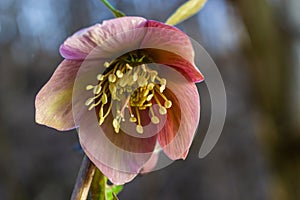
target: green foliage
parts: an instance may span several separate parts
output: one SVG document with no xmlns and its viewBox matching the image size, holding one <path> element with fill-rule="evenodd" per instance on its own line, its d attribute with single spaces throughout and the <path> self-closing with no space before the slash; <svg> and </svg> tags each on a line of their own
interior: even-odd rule
<svg viewBox="0 0 300 200">
<path fill-rule="evenodd" d="M 122 191 L 123 187 L 122 185 L 110 185 L 112 186 L 107 185 L 106 188 L 106 200 L 118 200 L 117 194 Z"/>
<path fill-rule="evenodd" d="M 94 175 L 91 187 L 91 199 L 96 200 L 118 200 L 117 194 L 119 194 L 123 188 L 123 186 L 121 185 L 111 185 L 107 184 L 107 178 L 103 175 L 99 169 L 96 169 Z"/>
</svg>

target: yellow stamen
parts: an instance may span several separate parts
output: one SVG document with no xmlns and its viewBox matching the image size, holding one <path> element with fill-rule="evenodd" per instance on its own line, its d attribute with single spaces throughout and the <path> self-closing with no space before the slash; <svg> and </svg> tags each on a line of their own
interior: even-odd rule
<svg viewBox="0 0 300 200">
<path fill-rule="evenodd" d="M 141 125 L 140 115 L 138 107 L 135 107 L 136 111 L 138 125 L 136 127 L 136 131 L 141 134 L 143 133 L 143 127 Z"/>
<path fill-rule="evenodd" d="M 164 107 L 169 108 L 172 106 L 172 101 L 169 100 L 165 101 L 164 106 Z"/>
<path fill-rule="evenodd" d="M 133 68 L 134 67 L 130 66 L 127 62 L 126 65 L 127 69 L 132 70 Z"/>
<path fill-rule="evenodd" d="M 101 125 L 104 121 L 105 119 L 109 114 L 111 110 L 113 102 L 112 104 L 112 102 L 111 100 L 108 110 L 107 109 L 106 113 L 103 117 L 103 114 L 102 117 L 100 116 L 99 124 Z M 102 106 L 103 108 L 103 105 Z"/>
<path fill-rule="evenodd" d="M 162 106 L 159 107 L 159 112 L 161 115 L 165 115 L 167 112 L 166 108 Z"/>
<path fill-rule="evenodd" d="M 101 98 L 102 104 L 106 104 L 108 100 L 107 97 L 106 93 L 103 93 Z"/>
<path fill-rule="evenodd" d="M 155 115 L 153 108 L 152 109 L 153 104 L 158 104 L 159 108 L 157 112 L 164 116 L 167 112 L 167 108 L 172 107 L 172 102 L 166 98 L 166 97 L 163 93 L 166 87 L 166 79 L 159 77 L 157 71 L 152 69 L 145 63 L 150 60 L 145 60 L 145 54 L 141 58 L 139 54 L 129 53 L 129 54 L 111 62 L 105 62 L 103 66 L 107 69 L 103 73 L 97 75 L 98 85 L 87 85 L 85 90 L 92 90 L 94 97 L 88 99 L 85 103 L 89 110 L 95 108 L 99 108 L 99 125 L 103 124 L 108 115 L 112 113 L 112 105 L 116 105 L 116 115 L 112 122 L 113 127 L 115 132 L 119 134 L 122 121 L 125 121 L 125 109 L 127 108 L 130 114 L 129 121 L 136 124 L 136 129 L 137 133 L 141 134 L 144 132 L 141 120 L 141 114 L 142 110 L 149 110 L 151 114 L 150 117 L 151 123 L 156 124 L 160 123 L 159 117 Z M 135 110 L 135 114 L 133 114 L 132 110 L 133 106 Z M 108 102 L 109 104 L 108 109 L 106 105 Z M 107 110 L 104 112 L 104 106 Z"/>
<path fill-rule="evenodd" d="M 155 85 L 153 83 L 149 83 L 147 86 L 148 91 L 149 90 L 153 90 L 153 89 Z"/>
<path fill-rule="evenodd" d="M 114 74 L 110 74 L 108 77 L 109 82 L 114 83 L 116 80 L 116 75 Z"/>
<path fill-rule="evenodd" d="M 105 76 L 101 74 L 98 74 L 97 76 L 97 80 L 102 81 L 103 80 Z"/>
<path fill-rule="evenodd" d="M 133 114 L 130 118 L 130 122 L 131 122 L 135 123 L 137 120 L 135 116 L 134 118 Z"/>
<path fill-rule="evenodd" d="M 121 70 L 117 70 L 116 73 L 116 74 L 118 78 L 122 78 L 123 76 L 123 74 Z"/>
<path fill-rule="evenodd" d="M 163 92 L 165 89 L 165 85 L 161 85 L 159 88 L 160 93 L 164 93 Z"/>
<path fill-rule="evenodd" d="M 152 99 L 154 95 L 153 94 L 149 94 L 151 95 L 148 95 L 146 100 L 148 101 L 152 101 L 150 100 Z"/>
<path fill-rule="evenodd" d="M 152 107 L 150 107 L 150 111 L 152 116 L 151 118 L 151 122 L 154 124 L 158 124 L 160 121 L 158 117 L 156 116 L 155 115 Z"/>
<path fill-rule="evenodd" d="M 143 134 L 143 127 L 141 125 L 137 125 L 136 127 L 136 131 L 140 134 Z"/>
<path fill-rule="evenodd" d="M 120 125 L 119 121 L 117 121 L 119 120 L 115 118 L 114 120 L 113 118 L 113 126 L 116 133 L 119 133 Z"/>
<path fill-rule="evenodd" d="M 110 63 L 109 62 L 105 62 L 104 65 L 104 67 L 108 68 L 110 65 Z"/>
<path fill-rule="evenodd" d="M 99 121 L 99 125 L 103 125 L 101 124 L 103 123 L 105 118 L 103 116 L 103 105 L 102 105 L 99 111 L 99 119 L 100 117 Z"/>
<path fill-rule="evenodd" d="M 93 90 L 94 95 L 95 94 L 99 94 L 102 88 L 100 84 L 96 86 L 95 86 Z"/>
<path fill-rule="evenodd" d="M 94 88 L 94 86 L 92 85 L 87 85 L 86 88 L 86 90 L 90 90 Z"/>
<path fill-rule="evenodd" d="M 94 98 L 90 98 L 86 100 L 85 105 L 88 106 L 93 102 L 94 102 Z"/>
<path fill-rule="evenodd" d="M 97 103 L 90 105 L 90 108 L 89 106 L 88 110 L 92 110 L 93 108 L 99 105 L 101 101 L 98 101 Z"/>
</svg>

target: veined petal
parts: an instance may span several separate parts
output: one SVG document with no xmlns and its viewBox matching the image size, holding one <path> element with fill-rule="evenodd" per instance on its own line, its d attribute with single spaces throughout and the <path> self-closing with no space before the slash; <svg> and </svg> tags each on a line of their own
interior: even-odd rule
<svg viewBox="0 0 300 200">
<path fill-rule="evenodd" d="M 193 63 L 194 59 L 194 51 L 191 42 L 189 38 L 185 33 L 173 26 L 167 25 L 163 23 L 151 20 L 147 20 L 147 32 L 142 43 L 141 47 L 144 48 L 153 48 L 160 49 L 172 52 L 176 54 L 180 55 L 189 62 Z"/>
<path fill-rule="evenodd" d="M 95 163 L 97 167 L 101 168 L 103 166 L 97 166 L 97 163 L 101 163 L 106 166 L 114 170 L 123 172 L 131 174 L 137 174 L 145 163 L 148 161 L 151 156 L 154 149 L 157 138 L 157 136 L 152 136 L 148 138 L 140 138 L 134 137 L 120 129 L 119 133 L 115 133 L 114 129 L 112 125 L 113 118 L 112 114 L 108 115 L 103 124 L 99 127 L 97 113 L 98 115 L 98 110 L 95 110 L 95 112 L 92 111 L 84 113 L 84 116 L 80 119 L 79 133 L 79 137 L 81 145 L 89 158 Z M 123 180 L 119 180 L 120 183 Z M 110 179 L 111 177 L 107 174 Z"/>
<path fill-rule="evenodd" d="M 128 49 L 132 50 L 138 48 L 143 37 L 145 33 L 145 30 L 139 28 L 145 27 L 146 19 L 139 17 L 123 17 L 121 18 L 113 19 L 105 21 L 101 24 L 97 24 L 88 28 L 82 30 L 76 33 L 70 37 L 61 45 L 60 50 L 61 55 L 65 58 L 70 59 L 76 59 L 80 60 L 84 59 L 93 51 L 95 51 L 93 56 L 97 56 L 101 58 L 107 58 L 112 56 Z"/>
<path fill-rule="evenodd" d="M 89 155 L 89 157 L 93 162 L 98 169 L 114 184 L 117 185 L 122 185 L 126 183 L 131 181 L 132 179 L 136 177 L 138 173 L 130 173 L 117 170 L 109 167 L 100 162 L 99 160 L 93 157 L 93 155 Z"/>
<path fill-rule="evenodd" d="M 50 79 L 37 95 L 35 102 L 36 112 L 35 117 L 37 123 L 49 126 L 58 130 L 68 130 L 74 128 L 75 126 L 72 113 L 72 92 L 75 78 L 81 64 L 81 62 L 68 60 L 64 60 L 58 67 Z"/>
<path fill-rule="evenodd" d="M 153 152 L 152 156 L 150 158 L 144 165 L 141 171 L 139 172 L 142 174 L 146 174 L 152 171 L 156 166 L 158 161 L 159 155 L 159 153 L 157 152 Z"/>
<path fill-rule="evenodd" d="M 167 88 L 164 93 L 166 97 L 172 101 L 172 107 L 168 109 L 167 116 L 167 120 L 162 130 L 158 135 L 158 141 L 161 146 L 163 150 L 169 158 L 174 160 L 179 158 L 185 159 L 191 144 L 198 125 L 199 120 L 200 116 L 200 108 L 199 95 L 197 89 L 195 85 L 192 81 L 186 79 L 178 73 L 173 73 L 169 70 L 163 71 L 162 69 L 159 74 L 162 75 L 168 73 Z"/>
<path fill-rule="evenodd" d="M 204 77 L 196 66 L 192 63 L 188 61 L 179 55 L 173 52 L 160 49 L 147 49 L 147 52 L 156 64 L 157 63 L 169 66 L 175 69 L 183 74 L 186 78 L 191 80 L 194 82 L 200 82 L 204 80 Z"/>
<path fill-rule="evenodd" d="M 187 35 L 175 27 L 167 25 L 163 23 L 155 21 L 149 20 L 147 23 L 147 32 L 141 45 L 141 48 L 153 49 L 152 52 L 154 53 L 155 61 L 160 63 L 175 67 L 190 76 L 194 82 L 199 82 L 203 80 L 203 76 L 195 65 L 194 62 L 194 52 L 193 47 L 189 38 Z"/>
</svg>

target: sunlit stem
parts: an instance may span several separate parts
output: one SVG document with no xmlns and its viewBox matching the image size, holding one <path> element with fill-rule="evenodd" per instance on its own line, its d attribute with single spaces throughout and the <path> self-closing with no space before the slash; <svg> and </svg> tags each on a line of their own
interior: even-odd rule
<svg viewBox="0 0 300 200">
<path fill-rule="evenodd" d="M 85 155 L 83 159 L 79 173 L 72 193 L 71 200 L 86 200 L 90 189 L 91 184 L 95 171 L 96 167 L 95 166 L 89 159 L 86 155 Z"/>
<path fill-rule="evenodd" d="M 115 17 L 122 17 L 126 16 L 124 13 L 119 10 L 118 10 L 111 5 L 108 1 L 109 0 L 101 0 L 102 3 L 113 13 Z"/>
</svg>

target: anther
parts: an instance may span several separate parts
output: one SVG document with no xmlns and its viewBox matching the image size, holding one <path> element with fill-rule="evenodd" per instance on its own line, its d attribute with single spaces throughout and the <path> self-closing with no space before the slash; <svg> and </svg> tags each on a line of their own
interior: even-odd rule
<svg viewBox="0 0 300 200">
<path fill-rule="evenodd" d="M 100 74 L 97 75 L 97 80 L 102 81 L 104 79 L 104 75 Z"/>
<path fill-rule="evenodd" d="M 166 108 L 170 108 L 172 105 L 172 101 L 168 100 L 164 102 L 164 107 Z"/>
<path fill-rule="evenodd" d="M 148 91 L 149 90 L 153 90 L 153 89 L 155 85 L 153 83 L 149 83 L 147 86 Z"/>
<path fill-rule="evenodd" d="M 161 85 L 159 89 L 162 94 L 165 89 L 165 85 Z"/>
<path fill-rule="evenodd" d="M 116 80 L 116 75 L 114 74 L 110 74 L 108 77 L 109 82 L 110 82 L 114 83 Z"/>
<path fill-rule="evenodd" d="M 127 63 L 126 64 L 127 69 L 131 70 L 132 69 L 134 68 Z"/>
<path fill-rule="evenodd" d="M 149 90 L 147 89 L 146 88 L 143 92 L 143 97 L 145 97 L 149 94 Z"/>
<path fill-rule="evenodd" d="M 136 131 L 140 134 L 144 133 L 143 132 L 143 127 L 141 125 L 137 125 L 136 127 Z"/>
<path fill-rule="evenodd" d="M 150 107 L 150 110 L 149 108 L 152 117 L 151 118 L 151 122 L 154 124 L 158 124 L 160 121 L 158 117 L 156 116 L 155 115 L 152 107 Z"/>
<path fill-rule="evenodd" d="M 123 73 L 119 70 L 118 71 L 117 69 L 116 74 L 118 78 L 122 78 L 123 77 Z"/>
<path fill-rule="evenodd" d="M 158 117 L 157 116 L 153 116 L 152 118 L 151 116 L 151 122 L 154 124 L 159 124 L 159 122 L 160 122 Z"/>
<path fill-rule="evenodd" d="M 166 79 L 162 78 L 160 81 L 160 82 L 162 85 L 166 85 Z"/>
<path fill-rule="evenodd" d="M 87 85 L 86 88 L 86 90 L 90 90 L 94 88 L 94 86 L 92 85 Z"/>
<path fill-rule="evenodd" d="M 159 112 L 161 115 L 165 115 L 167 112 L 166 108 L 162 106 L 160 106 L 159 111 Z"/>
<path fill-rule="evenodd" d="M 94 98 L 88 98 L 90 99 L 86 100 L 85 105 L 88 106 L 92 103 L 94 102 Z"/>
<path fill-rule="evenodd" d="M 144 72 L 148 71 L 146 69 L 146 65 L 144 64 L 142 64 L 141 67 Z"/>
<path fill-rule="evenodd" d="M 109 62 L 105 62 L 104 65 L 104 67 L 108 68 L 110 65 L 110 63 Z"/>
<path fill-rule="evenodd" d="M 148 95 L 146 100 L 148 101 L 152 101 L 150 100 L 152 99 L 154 95 L 153 94 L 149 94 L 151 95 Z"/>
<path fill-rule="evenodd" d="M 94 87 L 93 92 L 95 94 L 99 94 L 102 88 L 101 85 L 98 85 Z"/>
<path fill-rule="evenodd" d="M 135 123 L 137 120 L 133 115 L 132 118 L 131 116 L 129 120 L 131 120 L 129 121 Z"/>
<path fill-rule="evenodd" d="M 108 101 L 106 93 L 103 93 L 101 98 L 102 104 L 106 104 Z"/>
<path fill-rule="evenodd" d="M 119 133 L 119 130 L 120 126 L 119 121 L 115 118 L 113 121 L 113 126 L 116 133 Z"/>
<path fill-rule="evenodd" d="M 154 71 L 150 71 L 150 73 L 149 71 L 150 77 L 151 82 L 155 82 L 155 80 L 158 74 L 158 72 L 153 70 Z"/>
</svg>

